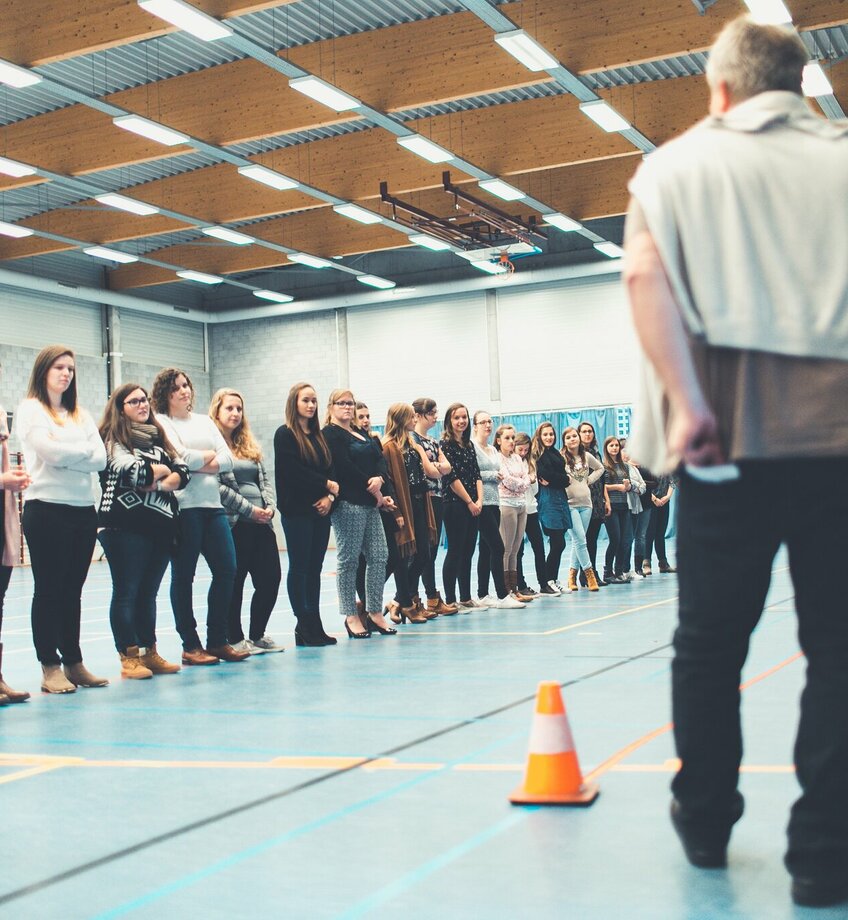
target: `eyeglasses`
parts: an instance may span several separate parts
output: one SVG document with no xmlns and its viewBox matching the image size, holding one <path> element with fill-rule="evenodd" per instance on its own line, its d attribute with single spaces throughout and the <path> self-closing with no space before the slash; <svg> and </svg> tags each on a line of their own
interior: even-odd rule
<svg viewBox="0 0 848 920">
<path fill-rule="evenodd" d="M 149 398 L 145 396 L 142 397 L 124 400 L 123 405 L 128 406 L 135 408 L 140 405 L 144 405 L 149 404 Z"/>
<path fill-rule="evenodd" d="M 353 408 L 356 404 L 352 401 L 334 401 L 334 405 L 341 407 L 348 408 Z"/>
</svg>

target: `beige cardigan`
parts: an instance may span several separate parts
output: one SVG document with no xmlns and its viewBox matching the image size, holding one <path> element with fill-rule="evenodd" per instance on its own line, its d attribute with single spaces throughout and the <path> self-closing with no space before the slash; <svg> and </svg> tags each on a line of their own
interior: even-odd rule
<svg viewBox="0 0 848 920">
<path fill-rule="evenodd" d="M 14 566 L 20 564 L 20 553 L 21 537 L 17 497 L 15 493 L 0 489 L 0 494 L 4 503 L 4 537 L 2 559 L 2 566 Z M 8 440 L 4 439 L 0 444 L 2 455 L 0 466 L 3 472 L 9 471 L 10 467 Z M 8 434 L 6 410 L 0 405 L 0 432 Z"/>
</svg>

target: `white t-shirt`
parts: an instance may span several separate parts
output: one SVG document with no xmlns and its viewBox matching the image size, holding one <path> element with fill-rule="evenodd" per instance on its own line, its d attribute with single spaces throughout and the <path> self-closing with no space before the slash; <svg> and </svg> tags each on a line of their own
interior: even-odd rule
<svg viewBox="0 0 848 920">
<path fill-rule="evenodd" d="M 175 493 L 181 509 L 198 508 L 221 508 L 218 473 L 196 473 L 204 464 L 204 451 L 214 450 L 221 472 L 233 471 L 233 458 L 220 432 L 212 419 L 204 415 L 192 413 L 185 419 L 156 414 L 156 418 L 162 425 L 169 439 L 191 472 L 191 478 L 186 488 Z"/>
</svg>

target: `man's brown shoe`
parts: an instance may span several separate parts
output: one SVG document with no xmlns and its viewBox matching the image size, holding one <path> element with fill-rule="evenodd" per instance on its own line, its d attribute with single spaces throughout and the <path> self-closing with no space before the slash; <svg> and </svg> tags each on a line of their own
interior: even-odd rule
<svg viewBox="0 0 848 920">
<path fill-rule="evenodd" d="M 215 665 L 219 663 L 219 659 L 198 646 L 197 648 L 182 652 L 182 664 L 187 666 L 198 665 Z"/>
<path fill-rule="evenodd" d="M 240 662 L 250 657 L 250 652 L 246 651 L 238 651 L 228 644 L 206 649 L 207 653 L 223 661 L 230 662 Z"/>
</svg>

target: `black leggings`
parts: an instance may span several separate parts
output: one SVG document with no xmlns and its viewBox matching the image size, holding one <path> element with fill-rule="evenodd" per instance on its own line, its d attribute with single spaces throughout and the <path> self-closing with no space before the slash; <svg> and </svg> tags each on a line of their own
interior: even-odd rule
<svg viewBox="0 0 848 920">
<path fill-rule="evenodd" d="M 484 505 L 478 520 L 480 537 L 477 568 L 478 582 L 478 597 L 488 596 L 489 590 L 489 575 L 491 572 L 498 598 L 506 598 L 507 592 L 505 585 L 503 561 L 504 557 L 504 546 L 500 531 L 500 507 L 492 505 Z"/>
<path fill-rule="evenodd" d="M 442 574 L 446 603 L 456 603 L 457 581 L 459 585 L 459 599 L 464 601 L 471 600 L 471 565 L 478 534 L 478 518 L 471 515 L 466 504 L 460 501 L 446 500 L 444 507 L 444 525 L 448 542 Z"/>
<path fill-rule="evenodd" d="M 654 507 L 651 519 L 646 536 L 645 559 L 650 563 L 653 550 L 655 547 L 658 561 L 663 564 L 667 563 L 665 536 L 668 527 L 670 506 L 668 503 L 660 507 Z"/>
<path fill-rule="evenodd" d="M 431 495 L 436 532 L 436 543 L 431 546 L 427 559 L 422 562 L 421 578 L 427 597 L 433 599 L 437 597 L 437 592 L 435 576 L 435 563 L 441 537 L 443 514 L 443 499 L 439 496 Z"/>
<path fill-rule="evenodd" d="M 546 561 L 546 567 L 547 581 L 556 580 L 558 579 L 561 557 L 565 547 L 565 531 L 558 529 L 550 529 L 543 527 L 542 529 L 549 539 L 549 552 Z"/>
<path fill-rule="evenodd" d="M 547 582 L 547 575 L 544 542 L 537 511 L 527 515 L 525 534 L 531 546 L 534 556 L 536 576 L 540 587 L 544 586 Z M 522 560 L 525 544 L 522 540 L 517 559 L 517 579 L 519 587 L 523 589 L 528 587 L 523 573 Z"/>
<path fill-rule="evenodd" d="M 586 532 L 586 543 L 591 565 L 594 571 L 597 572 L 596 562 L 597 546 L 598 538 L 601 527 L 604 523 L 602 519 L 593 517 Z"/>
<path fill-rule="evenodd" d="M 274 532 L 270 525 L 238 520 L 232 531 L 236 555 L 236 573 L 229 613 L 228 642 L 233 643 L 241 641 L 244 637 L 241 621 L 244 584 L 249 573 L 255 590 L 250 607 L 249 639 L 254 642 L 263 637 L 272 612 L 277 600 L 281 577 L 280 557 Z"/>
<path fill-rule="evenodd" d="M 617 575 L 621 575 L 627 570 L 633 538 L 633 532 L 632 515 L 627 504 L 612 505 L 612 513 L 606 520 L 606 524 L 609 540 L 605 561 L 605 573 L 613 572 Z"/>
</svg>

